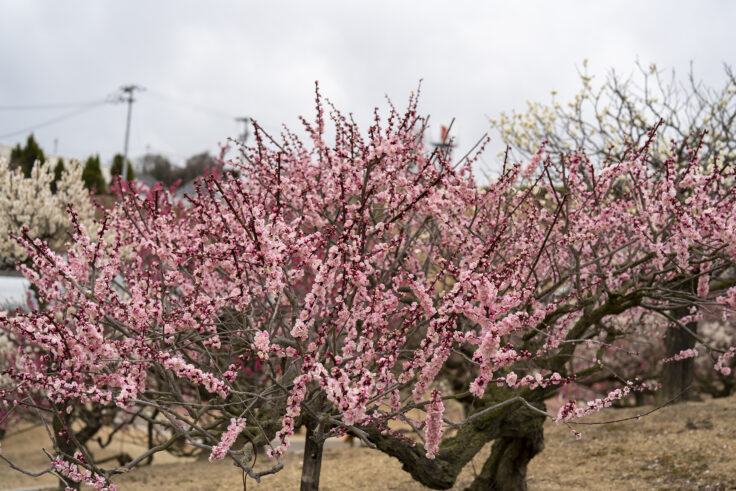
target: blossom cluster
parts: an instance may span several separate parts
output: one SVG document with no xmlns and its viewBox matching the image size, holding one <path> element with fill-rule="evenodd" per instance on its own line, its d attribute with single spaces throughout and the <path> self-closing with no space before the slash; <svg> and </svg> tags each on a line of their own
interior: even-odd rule
<svg viewBox="0 0 736 491">
<path fill-rule="evenodd" d="M 207 373 L 190 363 L 188 363 L 179 357 L 173 357 L 163 356 L 162 366 L 171 370 L 177 375 L 187 378 L 194 383 L 202 386 L 211 393 L 219 395 L 223 398 L 227 397 L 227 393 L 228 389 L 225 383 L 211 374 Z"/>
<path fill-rule="evenodd" d="M 234 443 L 237 437 L 245 428 L 246 422 L 245 418 L 232 418 L 230 423 L 226 431 L 222 435 L 219 443 L 213 447 L 209 459 L 210 462 L 223 459 Z"/>
<path fill-rule="evenodd" d="M 579 405 L 576 401 L 572 400 L 559 408 L 556 420 L 558 424 L 567 422 L 573 419 L 580 418 L 599 411 L 604 408 L 611 407 L 615 401 L 622 399 L 632 391 L 630 384 L 621 388 L 616 389 L 608 393 L 606 397 L 589 401 L 584 405 Z"/>
<path fill-rule="evenodd" d="M 724 353 L 719 356 L 717 362 L 714 367 L 716 371 L 719 371 L 722 375 L 727 376 L 731 375 L 732 369 L 728 365 L 733 359 L 736 355 L 736 347 L 732 346 Z"/>
<path fill-rule="evenodd" d="M 61 458 L 57 457 L 51 461 L 51 467 L 62 476 L 76 483 L 84 483 L 100 491 L 116 491 L 118 486 L 109 482 L 102 476 L 94 474 L 91 470 L 80 471 L 77 465 Z M 78 451 L 75 455 L 75 459 L 79 461 L 84 461 L 83 456 Z M 70 486 L 65 489 L 73 489 Z"/>
<path fill-rule="evenodd" d="M 675 356 L 665 358 L 661 361 L 666 362 L 678 361 L 699 356 L 697 350 L 690 348 L 691 349 L 686 349 L 679 352 L 674 355 Z"/>
<path fill-rule="evenodd" d="M 433 389 L 431 393 L 429 405 L 426 412 L 425 431 L 425 443 L 426 457 L 430 459 L 434 459 L 435 455 L 438 451 L 442 433 L 442 418 L 445 409 L 441 398 L 441 394 L 437 389 Z"/>
</svg>

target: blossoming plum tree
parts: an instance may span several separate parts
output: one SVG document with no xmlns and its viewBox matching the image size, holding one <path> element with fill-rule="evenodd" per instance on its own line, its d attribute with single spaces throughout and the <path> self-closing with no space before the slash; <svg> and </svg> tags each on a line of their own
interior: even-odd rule
<svg viewBox="0 0 736 491">
<path fill-rule="evenodd" d="M 30 151 L 23 166 L 5 159 L 0 159 L 0 271 L 12 268 L 16 262 L 28 261 L 26 250 L 14 240 L 13 236 L 25 231 L 30 237 L 44 240 L 52 249 L 59 250 L 66 241 L 70 228 L 66 210 L 69 202 L 74 202 L 80 221 L 89 225 L 94 224 L 95 208 L 82 181 L 82 165 L 76 161 L 70 161 L 67 166 L 60 166 L 52 160 L 34 163 L 34 154 L 44 155 L 31 136 L 27 147 Z M 0 358 L 5 366 L 13 365 L 14 349 L 8 345 L 4 336 L 0 335 Z M 0 410 L 0 438 L 5 432 L 8 422 L 4 411 Z"/>
<path fill-rule="evenodd" d="M 724 66 L 724 83 L 718 87 L 709 86 L 697 79 L 692 68 L 686 77 L 677 77 L 674 70 L 669 73 L 653 64 L 645 68 L 638 64 L 632 75 L 624 76 L 612 70 L 601 84 L 596 85 L 584 59 L 580 91 L 568 102 L 560 101 L 554 90 L 550 104 L 528 102 L 527 111 L 504 113 L 490 122 L 515 156 L 528 160 L 537 150 L 540 142 L 546 140 L 548 153 L 559 154 L 583 150 L 597 163 L 607 158 L 622 159 L 628 147 L 640 146 L 649 139 L 649 129 L 659 122 L 660 126 L 650 146 L 650 162 L 661 169 L 662 162 L 675 156 L 677 165 L 685 165 L 690 161 L 689 149 L 700 144 L 699 160 L 702 166 L 732 164 L 736 158 L 736 126 L 732 124 L 736 116 L 736 77 L 730 66 Z M 645 368 L 654 378 L 661 379 L 663 386 L 659 392 L 660 400 L 667 400 L 680 393 L 683 399 L 699 397 L 695 390 L 684 390 L 693 387 L 715 394 L 728 395 L 735 385 L 733 379 L 696 365 L 696 359 L 692 357 L 664 365 L 651 364 Z M 694 348 L 697 339 L 681 328 L 669 328 L 662 326 L 662 347 L 670 358 L 682 350 Z M 719 331 L 719 336 L 730 342 L 733 328 L 714 318 L 701 328 Z M 700 323 L 692 321 L 686 328 L 696 334 Z M 671 312 L 678 319 L 689 314 L 684 310 Z"/>
<path fill-rule="evenodd" d="M 55 253 L 42 241 L 20 236 L 33 262 L 22 271 L 37 286 L 49 308 L 44 311 L 0 317 L 0 325 L 17 345 L 33 345 L 41 359 L 18 352 L 18 368 L 8 368 L 1 396 L 10 405 L 34 404 L 28 394 L 44 394 L 53 409 L 38 416 L 63 426 L 50 469 L 68 480 L 113 489 L 112 478 L 184 440 L 216 459 L 228 458 L 254 480 L 278 471 L 296 426 L 307 427 L 301 489 L 318 488 L 323 441 L 348 430 L 368 444 L 400 459 L 415 479 L 433 488 L 449 488 L 464 465 L 491 439 L 494 450 L 472 487 L 523 487 L 527 461 L 542 449 L 544 416 L 567 424 L 641 388 L 641 381 L 621 379 L 619 388 L 587 404 L 570 402 L 556 415 L 546 414 L 542 401 L 560 387 L 607 370 L 607 353 L 641 328 L 626 321 L 635 308 L 666 313 L 676 307 L 725 311 L 736 307 L 736 288 L 723 279 L 735 255 L 733 169 L 702 170 L 693 151 L 690 165 L 677 168 L 668 160 L 665 173 L 652 172 L 646 145 L 597 169 L 581 154 L 554 162 L 540 150 L 526 166 L 510 165 L 484 189 L 477 186 L 471 168 L 477 153 L 453 162 L 442 148 L 426 151 L 421 137 L 425 126 L 413 96 L 404 115 L 392 109 L 385 123 L 378 117 L 365 134 L 330 105 L 335 144 L 327 144 L 324 105 L 318 94 L 316 121 L 303 123 L 311 145 L 286 130 L 280 143 L 257 127 L 255 145 L 229 164 L 237 171 L 200 179 L 187 207 L 177 206 L 168 192 L 129 193 L 91 229 L 74 219 L 74 236 L 65 257 Z M 129 424 L 153 424 L 166 438 L 126 464 L 104 469 L 68 422 L 67 413 L 90 404 L 117 407 Z M 458 422 L 444 415 L 449 398 L 467 402 L 472 411 Z M 467 375 L 461 387 L 448 390 L 440 380 L 459 366 Z M 703 342 L 722 372 L 734 353 Z M 266 445 L 272 464 L 266 469 L 253 467 L 254 449 Z M 394 430 L 397 421 L 413 428 L 412 439 Z M 697 293 L 677 288 L 684 282 L 698 283 Z"/>
</svg>

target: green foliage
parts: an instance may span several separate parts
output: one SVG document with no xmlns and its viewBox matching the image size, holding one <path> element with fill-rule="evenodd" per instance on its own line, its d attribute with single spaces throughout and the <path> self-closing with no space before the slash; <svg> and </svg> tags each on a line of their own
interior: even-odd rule
<svg viewBox="0 0 736 491">
<path fill-rule="evenodd" d="M 106 184 L 101 169 L 99 155 L 95 155 L 88 158 L 83 169 L 82 178 L 86 188 L 90 190 L 94 190 L 99 194 L 106 194 Z"/>
<path fill-rule="evenodd" d="M 12 149 L 10 157 L 10 168 L 21 168 L 25 177 L 29 179 L 34 165 L 36 161 L 45 162 L 45 156 L 43 151 L 35 140 L 33 134 L 29 134 L 25 147 L 21 147 L 19 143 Z"/>
<path fill-rule="evenodd" d="M 120 154 L 116 154 L 113 158 L 111 169 L 111 176 L 117 176 L 122 175 L 122 170 L 124 166 L 124 156 Z M 129 159 L 128 162 L 126 176 L 126 180 L 130 181 L 135 179 L 135 175 Z"/>
<path fill-rule="evenodd" d="M 63 173 L 65 169 L 64 162 L 62 158 L 58 158 L 58 160 L 53 170 L 54 177 L 52 182 L 50 186 L 52 193 L 56 194 L 57 190 L 57 184 L 60 180 Z"/>
<path fill-rule="evenodd" d="M 124 157 L 120 154 L 115 154 L 112 163 L 110 172 L 112 176 L 118 176 L 122 174 L 123 165 Z"/>
</svg>

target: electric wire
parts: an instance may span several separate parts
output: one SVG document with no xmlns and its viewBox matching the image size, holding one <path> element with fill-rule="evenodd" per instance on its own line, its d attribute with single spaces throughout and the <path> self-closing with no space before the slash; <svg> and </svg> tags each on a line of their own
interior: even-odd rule
<svg viewBox="0 0 736 491">
<path fill-rule="evenodd" d="M 9 105 L 0 105 L 0 111 L 13 111 L 36 110 L 61 109 L 70 108 L 80 108 L 99 103 L 108 102 L 108 100 L 96 100 L 94 101 L 74 102 L 66 103 L 44 104 Z"/>
<path fill-rule="evenodd" d="M 10 137 L 31 132 L 36 130 L 73 117 L 96 108 L 100 106 L 108 103 L 108 101 L 100 101 L 98 102 L 92 103 L 74 111 L 68 112 L 54 118 L 33 125 L 22 129 L 0 135 L 0 140 Z"/>
<path fill-rule="evenodd" d="M 94 101 L 50 104 L 0 105 L 0 111 L 14 111 L 37 110 L 72 108 L 76 109 L 39 123 L 14 131 L 0 135 L 0 140 L 30 132 L 68 119 L 89 111 L 101 105 L 112 103 L 122 102 L 109 96 L 107 99 Z M 235 119 L 235 117 L 223 111 L 174 97 L 168 95 L 154 90 L 148 89 L 147 94 L 153 96 L 153 99 L 176 106 L 186 106 L 192 109 L 208 115 L 230 120 Z"/>
<path fill-rule="evenodd" d="M 235 118 L 234 116 L 225 112 L 192 102 L 167 95 L 154 90 L 148 89 L 146 94 L 152 96 L 162 102 L 173 104 L 179 106 L 186 106 L 197 111 L 218 117 L 231 120 Z"/>
</svg>

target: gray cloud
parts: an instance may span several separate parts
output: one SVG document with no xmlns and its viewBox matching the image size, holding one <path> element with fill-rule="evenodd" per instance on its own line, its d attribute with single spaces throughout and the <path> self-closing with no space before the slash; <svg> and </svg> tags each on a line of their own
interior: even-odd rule
<svg viewBox="0 0 736 491">
<path fill-rule="evenodd" d="M 323 92 L 347 112 L 354 112 L 359 122 L 369 122 L 373 106 L 382 105 L 387 93 L 399 107 L 424 78 L 421 108 L 437 125 L 456 116 L 461 148 L 467 148 L 489 128 L 485 116 L 524 106 L 526 99 L 547 100 L 550 89 L 558 89 L 563 100 L 577 89 L 576 66 L 589 57 L 591 71 L 600 79 L 611 66 L 627 74 L 636 59 L 678 69 L 683 75 L 692 59 L 698 75 L 715 86 L 722 82 L 722 62 L 733 63 L 735 3 L 715 2 L 658 1 L 654 2 L 439 2 L 336 2 L 135 1 L 117 2 L 79 1 L 56 2 L 0 0 L 0 105 L 101 100 L 127 82 L 148 87 L 134 107 L 130 154 L 139 155 L 149 149 L 170 154 L 176 161 L 201 150 L 214 151 L 225 137 L 237 135 L 241 128 L 230 118 L 249 114 L 276 133 L 282 123 L 297 128 L 299 114 L 313 115 L 313 82 L 319 79 Z M 45 149 L 51 150 L 56 137 L 61 155 L 81 158 L 99 152 L 105 162 L 123 147 L 125 106 L 106 105 L 34 132 Z M 0 136 L 51 118 L 65 110 L 47 111 L 0 111 Z M 0 143 L 13 144 L 26 136 L 7 137 Z"/>
</svg>

